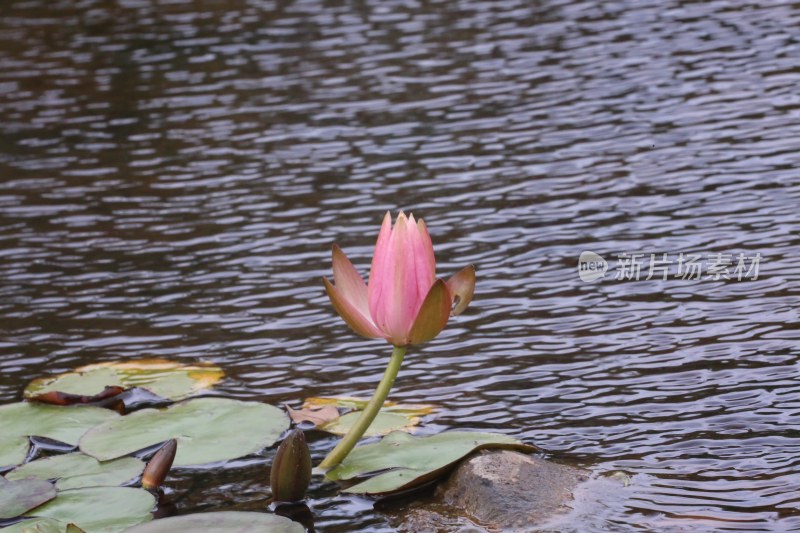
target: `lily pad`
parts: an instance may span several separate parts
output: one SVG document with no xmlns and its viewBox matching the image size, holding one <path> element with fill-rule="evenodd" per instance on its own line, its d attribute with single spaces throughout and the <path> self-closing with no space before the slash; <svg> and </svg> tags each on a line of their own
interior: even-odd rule
<svg viewBox="0 0 800 533">
<path fill-rule="evenodd" d="M 22 521 L 7 527 L 2 530 L 3 533 L 67 533 L 67 524 L 59 521 L 47 518 L 36 518 Z"/>
<path fill-rule="evenodd" d="M 3 533 L 86 533 L 85 531 L 74 524 L 70 523 L 68 524 L 60 521 L 47 518 L 35 518 L 22 521 L 3 529 Z"/>
<path fill-rule="evenodd" d="M 105 409 L 93 407 L 65 407 L 33 404 L 25 402 L 0 405 L 0 419 L 2 426 L 0 433 L 0 466 L 12 466 L 23 462 L 27 456 L 30 445 L 28 438 L 32 436 L 44 437 L 65 443 L 71 446 L 76 446 L 80 437 L 89 429 L 101 423 L 121 417 L 116 413 Z"/>
<path fill-rule="evenodd" d="M 16 523 L 3 529 L 3 533 L 86 533 L 85 531 L 74 524 L 70 523 L 68 524 L 60 521 L 47 518 L 33 518 Z"/>
<path fill-rule="evenodd" d="M 399 414 L 388 412 L 380 411 L 370 425 L 364 434 L 364 437 L 369 437 L 385 435 L 394 431 L 409 431 L 415 426 L 419 424 L 420 419 L 417 417 L 409 417 Z M 356 422 L 361 415 L 361 411 L 354 411 L 319 426 L 318 429 L 331 433 L 339 435 L 345 435 L 348 431 Z"/>
<path fill-rule="evenodd" d="M 345 492 L 381 497 L 407 491 L 436 479 L 463 458 L 476 450 L 492 448 L 511 449 L 531 453 L 537 448 L 527 445 L 516 439 L 504 435 L 485 433 L 457 431 L 450 431 L 426 437 L 415 437 L 403 432 L 393 432 L 377 443 L 360 446 L 354 449 L 341 464 L 327 472 L 326 477 L 332 480 L 348 480 L 372 474 L 377 474 L 364 481 L 348 488 Z"/>
<path fill-rule="evenodd" d="M 187 365 L 161 359 L 148 359 L 136 361 L 99 363 L 81 367 L 70 373 L 36 379 L 27 386 L 24 392 L 25 398 L 35 398 L 52 392 L 56 392 L 83 397 L 92 397 L 100 394 L 109 386 L 126 388 L 141 387 L 163 398 L 177 401 L 188 397 L 200 391 L 211 387 L 224 377 L 224 372 L 217 366 L 203 364 Z"/>
<path fill-rule="evenodd" d="M 57 479 L 56 487 L 61 490 L 86 487 L 107 486 L 117 486 L 125 483 L 140 475 L 145 465 L 141 460 L 130 457 L 125 457 L 101 463 L 94 458 L 82 453 L 70 453 L 37 460 L 20 466 L 6 475 L 9 480 L 31 477 L 46 480 Z"/>
<path fill-rule="evenodd" d="M 286 407 L 290 417 L 295 423 L 300 424 L 304 422 L 309 422 L 318 427 L 327 423 L 340 417 L 339 410 L 333 405 L 327 405 L 319 407 L 307 407 L 304 405 L 302 409 L 297 410 L 287 406 Z"/>
<path fill-rule="evenodd" d="M 199 465 L 233 459 L 251 454 L 273 444 L 289 426 L 288 418 L 281 410 L 273 406 L 257 402 L 248 402 L 222 398 L 199 398 L 182 402 L 163 409 L 144 409 L 99 425 L 86 433 L 80 440 L 80 450 L 102 461 L 115 459 L 174 438 L 178 441 L 177 453 L 173 465 L 178 466 Z"/>
<path fill-rule="evenodd" d="M 288 409 L 290 415 L 297 424 L 306 421 L 314 423 L 317 429 L 339 435 L 345 435 L 358 419 L 369 400 L 351 397 L 342 397 L 320 398 L 315 397 L 306 399 L 301 410 Z M 368 437 L 385 435 L 393 431 L 400 430 L 408 431 L 420 423 L 420 416 L 430 414 L 435 410 L 434 406 L 419 404 L 400 404 L 386 401 L 364 436 Z M 339 409 L 352 411 L 341 415 Z"/>
<path fill-rule="evenodd" d="M 2 490 L 0 490 L 0 519 L 8 519 L 17 517 L 34 508 L 56 497 L 56 488 L 49 482 L 37 479 L 26 479 L 16 481 L 5 481 L 1 483 Z"/>
<path fill-rule="evenodd" d="M 91 396 L 66 393 L 55 391 L 51 391 L 28 398 L 29 400 L 48 404 L 61 405 L 92 404 L 96 406 L 107 407 L 114 405 L 114 399 L 126 390 L 122 387 L 114 386 L 107 386 L 100 393 Z"/>
<path fill-rule="evenodd" d="M 74 523 L 87 533 L 116 533 L 135 525 L 152 519 L 151 512 L 156 503 L 153 495 L 142 489 L 126 487 L 93 487 L 60 491 L 55 499 L 29 512 L 28 516 L 51 519 L 64 523 L 64 529 L 68 523 Z"/>
<path fill-rule="evenodd" d="M 208 512 L 160 519 L 136 526 L 126 531 L 125 533 L 195 533 L 199 531 L 206 533 L 304 533 L 305 529 L 302 525 L 287 518 L 272 514 L 253 512 Z"/>
<path fill-rule="evenodd" d="M 362 411 L 369 402 L 369 398 L 362 398 L 342 396 L 343 397 L 312 397 L 305 400 L 303 406 L 305 408 L 317 408 L 328 405 L 333 405 L 340 408 Z M 436 409 L 434 405 L 420 404 L 403 404 L 390 401 L 385 401 L 380 411 L 411 416 L 423 416 L 433 413 Z"/>
</svg>

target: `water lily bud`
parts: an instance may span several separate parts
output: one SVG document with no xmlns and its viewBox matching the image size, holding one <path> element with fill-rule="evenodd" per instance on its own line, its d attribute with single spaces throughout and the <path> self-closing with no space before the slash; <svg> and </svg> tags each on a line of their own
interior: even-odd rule
<svg viewBox="0 0 800 533">
<path fill-rule="evenodd" d="M 352 330 L 363 336 L 371 338 L 383 338 L 396 347 L 425 343 L 436 337 L 445 326 L 450 316 L 459 314 L 467 308 L 473 296 L 476 279 L 474 266 L 469 265 L 446 281 L 436 277 L 436 266 L 432 242 L 425 223 L 401 212 L 393 228 L 391 214 L 386 213 L 376 244 L 368 284 L 364 280 L 338 245 L 333 247 L 333 285 L 327 278 L 323 278 L 327 293 L 335 309 Z"/>
<path fill-rule="evenodd" d="M 270 476 L 270 483 L 272 491 L 272 498 L 274 502 L 295 502 L 304 500 L 311 478 L 312 466 L 310 452 L 302 430 L 294 429 L 280 445 L 277 450 L 272 464 Z"/>
<path fill-rule="evenodd" d="M 142 488 L 153 491 L 158 490 L 163 483 L 171 467 L 177 451 L 177 443 L 176 439 L 171 439 L 164 444 L 153 456 L 147 464 L 142 475 Z"/>
</svg>

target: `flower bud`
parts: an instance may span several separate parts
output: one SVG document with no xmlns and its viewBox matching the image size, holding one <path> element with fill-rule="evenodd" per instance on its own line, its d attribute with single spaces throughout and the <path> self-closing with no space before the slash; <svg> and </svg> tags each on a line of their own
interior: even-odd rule
<svg viewBox="0 0 800 533">
<path fill-rule="evenodd" d="M 280 445 L 277 450 L 272 465 L 270 475 L 270 481 L 273 502 L 295 502 L 303 500 L 310 483 L 312 468 L 310 452 L 302 430 L 294 429 Z"/>
<path fill-rule="evenodd" d="M 171 439 L 164 444 L 153 456 L 147 464 L 142 475 L 142 488 L 153 491 L 158 490 L 163 483 L 171 467 L 177 451 L 177 443 L 176 439 Z"/>
<path fill-rule="evenodd" d="M 432 242 L 425 223 L 405 214 L 401 211 L 393 228 L 391 214 L 387 212 L 377 239 L 368 284 L 364 280 L 342 250 L 334 244 L 332 252 L 334 283 L 323 277 L 327 293 L 335 309 L 353 331 L 368 338 L 383 338 L 395 346 L 415 345 L 430 341 L 438 335 L 445 326 L 451 314 L 458 315 L 466 309 L 473 296 L 476 279 L 474 266 L 469 265 L 445 282 L 436 277 L 436 264 Z"/>
</svg>

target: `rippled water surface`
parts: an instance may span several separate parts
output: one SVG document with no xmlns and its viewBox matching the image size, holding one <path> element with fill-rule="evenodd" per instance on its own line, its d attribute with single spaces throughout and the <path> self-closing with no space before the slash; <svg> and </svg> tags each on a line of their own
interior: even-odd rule
<svg viewBox="0 0 800 533">
<path fill-rule="evenodd" d="M 30 378 L 96 361 L 146 357 L 215 361 L 227 370 L 224 394 L 279 403 L 316 395 L 370 393 L 388 358 L 385 344 L 354 337 L 331 311 L 319 279 L 330 272 L 330 244 L 338 241 L 365 274 L 383 211 L 409 209 L 429 223 L 443 276 L 472 261 L 480 273 L 474 305 L 435 341 L 411 351 L 392 395 L 397 400 L 434 402 L 444 409 L 426 428 L 482 429 L 513 434 L 601 474 L 621 469 L 632 476 L 631 486 L 569 516 L 562 531 L 800 531 L 800 289 L 800 52 L 798 7 L 774 1 L 396 1 L 327 2 L 96 0 L 5 0 L 0 18 L 0 401 L 15 401 Z M 178 473 L 173 482 L 181 511 L 264 507 L 267 455 L 217 473 Z M 758 279 L 645 279 L 650 253 L 681 254 L 761 256 Z M 320 531 L 392 530 L 387 517 L 365 500 L 334 497 L 334 487 L 320 486 L 311 505 Z M 584 249 L 603 255 L 611 266 L 604 279 L 583 283 L 575 266 Z M 645 253 L 640 281 L 614 279 L 619 253 Z M 313 450 L 320 459 L 333 441 L 317 436 Z"/>
</svg>

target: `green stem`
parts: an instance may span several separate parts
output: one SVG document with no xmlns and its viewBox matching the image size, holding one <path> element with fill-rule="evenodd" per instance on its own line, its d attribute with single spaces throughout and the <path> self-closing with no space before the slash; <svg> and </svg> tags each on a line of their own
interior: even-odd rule
<svg viewBox="0 0 800 533">
<path fill-rule="evenodd" d="M 389 363 L 379 384 L 370 400 L 358 419 L 343 438 L 319 465 L 320 469 L 327 470 L 339 465 L 353 449 L 374 420 L 386 399 L 398 373 L 406 351 L 406 346 L 395 346 Z"/>
</svg>

